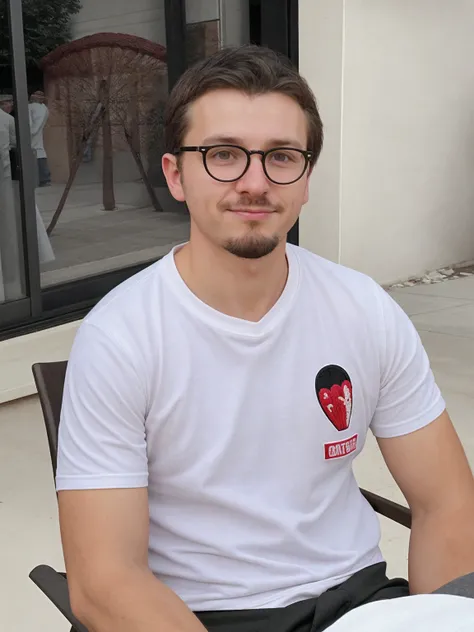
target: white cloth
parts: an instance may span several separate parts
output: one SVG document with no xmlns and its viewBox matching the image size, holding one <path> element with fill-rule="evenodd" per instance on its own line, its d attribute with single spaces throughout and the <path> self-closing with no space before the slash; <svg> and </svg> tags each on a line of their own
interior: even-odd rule
<svg viewBox="0 0 474 632">
<path fill-rule="evenodd" d="M 289 277 L 278 303 L 258 322 L 247 322 L 215 311 L 192 294 L 178 273 L 172 253 L 112 291 L 86 318 L 75 340 L 69 362 L 60 427 L 57 490 L 76 489 L 148 487 L 150 511 L 149 567 L 166 583 L 195 611 L 277 607 L 319 594 L 367 566 L 381 561 L 379 519 L 359 492 L 351 463 L 363 448 L 369 427 L 379 437 L 393 437 L 417 430 L 439 417 L 445 407 L 416 330 L 400 307 L 371 278 L 325 260 L 305 250 L 288 245 Z"/>
<path fill-rule="evenodd" d="M 51 262 L 55 260 L 55 255 L 45 226 L 41 215 L 36 204 L 36 217 L 37 231 L 38 251 L 40 265 Z"/>
<path fill-rule="evenodd" d="M 21 244 L 19 219 L 16 210 L 9 150 L 16 145 L 15 128 L 15 121 L 13 117 L 0 108 L 0 303 L 5 301 L 16 300 L 24 295 L 21 272 L 22 268 L 20 242 Z"/>
<path fill-rule="evenodd" d="M 43 131 L 49 117 L 49 111 L 46 105 L 41 103 L 30 103 L 29 106 L 30 128 L 31 136 L 31 145 L 36 154 L 36 158 L 45 158 L 47 157 L 44 146 L 43 135 Z"/>
<path fill-rule="evenodd" d="M 13 117 L 0 108 L 0 163 L 3 168 L 3 173 L 6 178 L 11 177 L 11 172 L 10 157 L 9 153 L 10 149 L 16 146 L 16 142 L 15 121 Z"/>
<path fill-rule="evenodd" d="M 327 629 L 327 632 L 472 632 L 474 628 L 474 599 L 449 595 L 419 595 L 370 603 L 356 608 L 345 615 L 338 621 Z"/>
<path fill-rule="evenodd" d="M 0 302 L 7 300 L 17 300 L 24 295 L 21 270 L 23 265 L 21 259 L 23 255 L 22 249 L 20 213 L 13 185 L 9 150 L 16 146 L 15 121 L 13 117 L 0 108 L 0 165 L 2 169 L 0 180 Z M 53 261 L 55 256 L 41 216 L 36 205 L 36 216 L 39 262 L 43 264 Z"/>
</svg>

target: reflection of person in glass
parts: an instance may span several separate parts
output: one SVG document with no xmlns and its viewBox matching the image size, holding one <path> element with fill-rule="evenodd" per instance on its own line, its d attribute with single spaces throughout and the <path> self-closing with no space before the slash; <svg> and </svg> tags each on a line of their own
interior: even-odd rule
<svg viewBox="0 0 474 632">
<path fill-rule="evenodd" d="M 72 608 L 88 630 L 123 632 L 251 632 L 323 632 L 346 611 L 368 602 L 408 597 L 409 593 L 431 593 L 453 579 L 474 572 L 474 479 L 415 327 L 386 291 L 365 275 L 286 242 L 308 198 L 310 178 L 322 148 L 322 124 L 312 90 L 289 61 L 266 49 L 253 46 L 220 51 L 187 70 L 174 86 L 166 108 L 163 171 L 172 197 L 187 204 L 191 220 L 190 239 L 108 295 L 82 323 L 69 359 L 60 426 L 57 478 L 61 526 Z M 389 579 L 380 546 L 380 524 L 373 508 L 361 494 L 353 470 L 353 460 L 362 451 L 370 430 L 377 437 L 381 453 L 412 510 L 409 579 Z M 465 585 L 474 598 L 474 575 Z"/>
<path fill-rule="evenodd" d="M 13 97 L 9 95 L 0 95 L 0 302 L 7 300 L 14 300 L 22 297 L 21 270 L 19 239 L 19 226 L 16 212 L 12 179 L 12 170 L 11 157 L 14 161 L 14 150 L 16 146 L 15 121 L 11 113 L 13 109 Z"/>
<path fill-rule="evenodd" d="M 12 114 L 14 103 L 12 95 L 0 95 L 0 120 L 2 125 L 8 130 L 10 162 L 10 169 L 12 174 L 16 163 L 15 151 L 16 149 L 16 143 L 15 120 Z"/>
<path fill-rule="evenodd" d="M 47 156 L 44 146 L 43 131 L 49 117 L 49 111 L 45 101 L 45 94 L 41 91 L 37 91 L 31 94 L 29 107 L 30 119 L 31 144 L 36 156 L 38 168 L 38 182 L 40 187 L 51 185 L 51 177 L 48 165 Z"/>
<path fill-rule="evenodd" d="M 17 171 L 18 163 L 16 149 L 16 130 L 14 117 L 10 114 L 14 108 L 14 101 L 12 95 L 0 95 L 0 141 L 1 165 L 2 169 L 0 185 L 0 276 L 2 291 L 0 295 L 0 300 L 15 300 L 21 297 L 24 292 L 22 287 L 21 276 L 22 263 L 21 258 L 22 248 L 20 203 L 16 181 L 19 176 Z M 39 260 L 42 265 L 51 262 L 55 259 L 53 249 L 37 205 L 35 205 Z"/>
<path fill-rule="evenodd" d="M 15 136 L 15 120 L 11 114 L 13 110 L 13 97 L 10 95 L 0 95 L 0 111 L 7 115 L 7 118 L 2 114 L 2 119 L 4 124 L 8 127 L 10 139 L 10 144 L 14 147 L 16 143 Z"/>
</svg>

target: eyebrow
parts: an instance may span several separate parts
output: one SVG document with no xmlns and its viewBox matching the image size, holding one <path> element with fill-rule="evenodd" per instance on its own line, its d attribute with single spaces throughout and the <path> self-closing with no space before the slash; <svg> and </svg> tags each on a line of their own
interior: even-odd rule
<svg viewBox="0 0 474 632">
<path fill-rule="evenodd" d="M 241 138 L 222 135 L 214 135 L 204 139 L 201 145 L 224 144 L 245 146 Z M 279 147 L 292 147 L 301 149 L 305 149 L 300 142 L 295 139 L 287 138 L 274 138 L 266 142 L 265 145 L 270 148 Z"/>
</svg>

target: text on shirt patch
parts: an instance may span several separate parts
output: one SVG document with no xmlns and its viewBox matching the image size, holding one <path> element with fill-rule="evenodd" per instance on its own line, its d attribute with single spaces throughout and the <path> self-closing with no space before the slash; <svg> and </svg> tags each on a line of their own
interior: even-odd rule
<svg viewBox="0 0 474 632">
<path fill-rule="evenodd" d="M 357 434 L 347 439 L 334 442 L 324 444 L 325 456 L 325 460 L 330 460 L 339 458 L 344 457 L 356 451 L 357 447 L 358 434 Z"/>
</svg>

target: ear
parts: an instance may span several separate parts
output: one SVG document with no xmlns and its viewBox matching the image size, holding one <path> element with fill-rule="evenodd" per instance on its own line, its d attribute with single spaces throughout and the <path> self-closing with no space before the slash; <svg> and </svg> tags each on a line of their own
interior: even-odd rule
<svg viewBox="0 0 474 632">
<path fill-rule="evenodd" d="M 162 160 L 162 169 L 171 195 L 179 202 L 185 202 L 185 196 L 181 180 L 181 174 L 177 162 L 177 157 L 168 153 L 163 155 Z"/>
<path fill-rule="evenodd" d="M 309 188 L 310 178 L 312 171 L 312 169 L 311 169 L 306 180 L 304 192 L 303 201 L 303 205 L 307 204 L 307 203 L 309 199 Z"/>
</svg>

